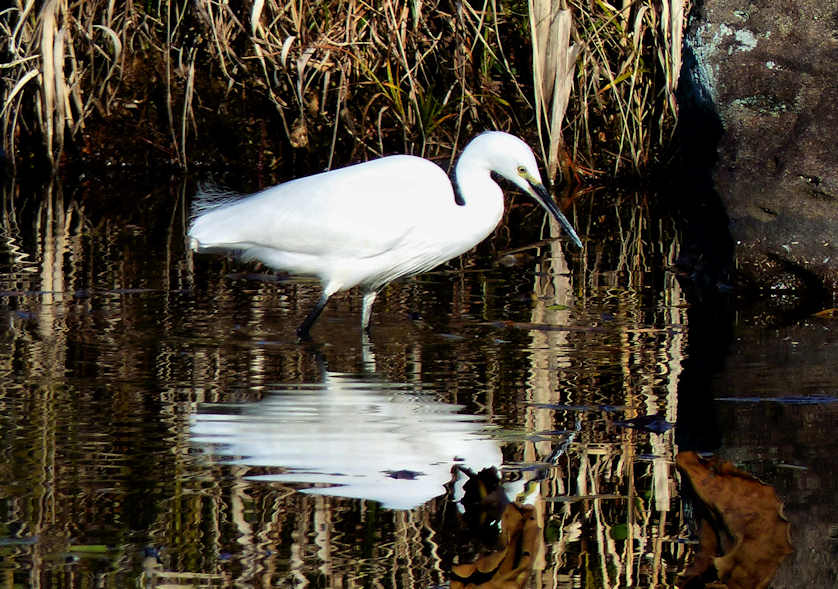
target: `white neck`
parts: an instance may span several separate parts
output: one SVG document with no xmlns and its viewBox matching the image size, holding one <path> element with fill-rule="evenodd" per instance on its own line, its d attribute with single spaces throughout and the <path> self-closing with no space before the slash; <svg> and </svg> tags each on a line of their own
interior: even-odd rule
<svg viewBox="0 0 838 589">
<path fill-rule="evenodd" d="M 491 176 L 491 169 L 488 161 L 481 153 L 477 153 L 467 147 L 462 154 L 456 166 L 453 180 L 455 192 L 464 204 L 457 207 L 469 220 L 466 225 L 473 237 L 481 240 L 493 231 L 502 217 L 504 208 L 503 194 L 501 189 Z"/>
</svg>

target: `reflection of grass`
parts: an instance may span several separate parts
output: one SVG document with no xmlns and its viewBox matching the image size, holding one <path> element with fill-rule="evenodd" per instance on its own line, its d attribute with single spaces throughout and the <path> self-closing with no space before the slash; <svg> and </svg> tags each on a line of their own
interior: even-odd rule
<svg viewBox="0 0 838 589">
<path fill-rule="evenodd" d="M 546 497 L 545 517 L 550 535 L 544 578 L 572 580 L 573 586 L 609 587 L 626 586 L 674 586 L 676 567 L 685 561 L 685 550 L 678 537 L 682 521 L 674 489 L 674 429 L 658 434 L 622 427 L 619 423 L 640 416 L 661 414 L 674 423 L 677 409 L 677 386 L 685 335 L 670 326 L 685 323 L 677 281 L 669 274 L 655 290 L 645 287 L 651 276 L 659 276 L 678 248 L 677 233 L 664 221 L 652 222 L 653 217 L 644 195 L 623 195 L 609 204 L 607 198 L 587 199 L 592 208 L 582 216 L 594 220 L 610 208 L 618 228 L 584 227 L 585 248 L 570 270 L 560 244 L 554 241 L 545 247 L 536 270 L 532 324 L 557 328 L 532 330 L 532 366 L 528 380 L 526 424 L 536 440 L 549 439 L 524 445 L 525 460 L 546 465 L 542 493 Z"/>
<path fill-rule="evenodd" d="M 484 127 L 508 129 L 531 137 L 530 127 L 538 127 L 545 141 L 544 155 L 551 177 L 559 165 L 595 169 L 604 152 L 615 170 L 644 168 L 671 125 L 683 10 L 682 1 L 633 3 L 620 10 L 605 2 L 588 3 L 535 0 L 499 3 L 495 0 L 463 3 L 319 0 L 314 2 L 257 0 L 240 5 L 212 0 L 119 3 L 103 0 L 83 2 L 16 0 L 0 17 L 0 33 L 8 38 L 7 63 L 3 69 L 2 120 L 3 149 L 19 160 L 39 142 L 53 168 L 59 166 L 67 138 L 84 151 L 98 142 L 94 130 L 115 117 L 127 118 L 138 128 L 138 143 L 153 145 L 180 167 L 187 167 L 197 139 L 210 131 L 200 124 L 222 104 L 246 104 L 256 118 L 281 121 L 281 141 L 298 148 L 329 148 L 330 162 L 339 143 L 365 151 L 345 154 L 346 160 L 395 150 L 434 155 L 447 154 Z M 558 8 L 562 16 L 554 24 L 544 25 Z M 241 135 L 258 144 L 247 128 Z"/>
<path fill-rule="evenodd" d="M 25 431 L 7 430 L 8 455 L 25 458 L 8 462 L 12 479 L 45 495 L 42 500 L 20 489 L 7 516 L 33 535 L 58 535 L 97 549 L 99 543 L 130 547 L 129 555 L 109 566 L 121 580 L 144 544 L 162 547 L 165 566 L 145 573 L 170 584 L 233 578 L 231 583 L 284 586 L 293 578 L 335 586 L 398 577 L 394 585 L 424 587 L 446 583 L 440 564 L 441 542 L 436 521 L 456 509 L 439 501 L 411 513 L 384 511 L 373 504 L 299 495 L 288 487 L 268 485 L 246 478 L 261 471 L 240 465 L 198 466 L 186 435 L 187 416 L 199 402 L 249 401 L 260 397 L 277 382 L 317 382 L 320 372 L 312 353 L 280 335 L 304 310 L 293 284 L 245 283 L 228 275 L 233 263 L 205 259 L 193 273 L 183 243 L 186 186 L 145 199 L 137 192 L 108 217 L 90 206 L 103 187 L 93 182 L 85 190 L 66 189 L 78 202 L 54 188 L 40 199 L 28 194 L 5 194 L 3 203 L 25 203 L 25 207 L 4 206 L 1 226 L 10 234 L 26 231 L 16 242 L 39 263 L 39 271 L 2 288 L 37 292 L 62 285 L 66 295 L 3 295 L 18 308 L 32 313 L 32 323 L 8 332 L 0 356 L 5 382 L 26 378 L 32 390 L 4 389 L 0 404 L 14 408 Z M 547 587 L 578 586 L 601 579 L 615 586 L 667 586 L 687 547 L 674 542 L 680 519 L 677 494 L 668 500 L 664 493 L 673 486 L 673 432 L 652 434 L 616 427 L 612 421 L 648 413 L 674 411 L 680 332 L 666 327 L 681 322 L 674 283 L 650 294 L 642 290 L 645 270 L 660 268 L 659 257 L 676 246 L 671 234 L 657 235 L 643 197 L 626 197 L 616 206 L 624 229 L 612 240 L 597 236 L 585 244 L 591 261 L 573 268 L 574 297 L 563 303 L 554 290 L 533 292 L 531 267 L 518 273 L 454 271 L 434 288 L 415 280 L 392 286 L 384 302 L 392 306 L 395 326 L 379 325 L 375 343 L 379 368 L 397 381 L 435 390 L 440 399 L 469 405 L 521 429 L 508 443 L 507 459 L 522 460 L 524 477 L 547 463 L 540 508 L 549 546 L 535 574 Z M 580 330 L 533 333 L 501 327 L 451 325 L 461 338 L 448 340 L 404 320 L 417 306 L 445 317 L 482 309 L 490 317 L 509 318 L 517 306 L 545 312 L 539 323 L 563 317 Z M 331 365 L 355 370 L 360 357 L 357 334 L 331 328 L 324 352 Z M 23 546 L 37 576 L 44 579 L 67 564 L 42 559 L 38 548 Z M 91 530 L 104 522 L 124 535 L 115 538 L 77 537 L 80 519 Z M 622 256 L 619 240 L 644 251 L 633 261 Z M 161 287 L 160 294 L 130 294 L 133 287 Z M 590 329 L 604 309 L 614 317 Z M 556 278 L 545 265 L 538 278 Z M 148 232 L 152 219 L 167 221 Z M 39 387 L 45 377 L 59 386 Z M 586 406 L 584 413 L 560 405 Z M 599 408 L 621 405 L 620 413 Z M 94 567 L 85 559 L 75 568 Z"/>
</svg>

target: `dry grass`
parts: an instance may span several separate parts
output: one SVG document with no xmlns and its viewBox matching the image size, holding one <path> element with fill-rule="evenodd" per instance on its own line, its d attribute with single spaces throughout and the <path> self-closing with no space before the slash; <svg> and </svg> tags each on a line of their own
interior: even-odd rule
<svg viewBox="0 0 838 589">
<path fill-rule="evenodd" d="M 85 125 L 105 128 L 110 120 L 129 112 L 146 116 L 135 128 L 161 127 L 158 136 L 142 135 L 137 142 L 152 145 L 182 169 L 190 165 L 191 152 L 214 140 L 204 123 L 224 104 L 246 104 L 255 117 L 278 120 L 284 146 L 328 154 L 327 165 L 399 150 L 433 157 L 452 156 L 465 139 L 485 128 L 506 129 L 532 139 L 537 131 L 551 178 L 561 168 L 594 169 L 607 160 L 617 173 L 626 167 L 643 171 L 655 147 L 666 141 L 676 110 L 673 92 L 677 81 L 685 2 L 635 2 L 618 9 L 604 2 L 554 0 L 443 2 L 439 0 L 395 1 L 336 0 L 140 1 L 93 0 L 86 2 L 17 0 L 0 14 L 0 34 L 9 38 L 2 61 L 2 148 L 15 162 L 25 160 L 39 143 L 54 170 L 60 164 L 67 140 L 82 144 Z M 164 94 L 160 102 L 150 99 L 159 86 Z"/>
<path fill-rule="evenodd" d="M 628 165 L 636 171 L 647 169 L 657 148 L 666 144 L 677 117 L 677 106 L 674 96 L 681 64 L 681 44 L 688 2 L 684 0 L 666 0 L 660 3 L 647 0 L 624 4 L 620 9 L 604 1 L 571 0 L 569 4 L 578 21 L 573 37 L 583 47 L 577 73 L 579 96 L 572 104 L 572 119 L 569 123 L 572 133 L 572 151 L 577 154 L 600 154 L 605 156 L 598 161 L 591 159 L 584 163 L 593 168 L 606 160 L 615 174 Z"/>
<path fill-rule="evenodd" d="M 115 13 L 116 2 L 78 3 L 70 10 L 67 0 L 48 0 L 37 6 L 33 0 L 15 0 L 12 6 L 3 11 L 0 20 L 0 35 L 8 39 L 1 72 L 4 83 L 2 98 L 2 129 L 3 149 L 13 160 L 21 155 L 17 140 L 22 135 L 41 135 L 46 157 L 55 168 L 61 159 L 66 137 L 76 135 L 94 110 L 108 107 L 116 92 L 116 77 L 123 54 L 124 16 Z"/>
<path fill-rule="evenodd" d="M 573 83 L 580 46 L 571 42 L 571 33 L 573 24 L 572 13 L 563 3 L 550 0 L 529 0 L 530 25 L 533 57 L 533 81 L 536 109 L 536 121 L 549 177 L 554 178 L 559 167 L 559 158 L 564 149 L 562 129 Z M 547 143 L 546 150 L 544 145 L 545 139 Z"/>
</svg>

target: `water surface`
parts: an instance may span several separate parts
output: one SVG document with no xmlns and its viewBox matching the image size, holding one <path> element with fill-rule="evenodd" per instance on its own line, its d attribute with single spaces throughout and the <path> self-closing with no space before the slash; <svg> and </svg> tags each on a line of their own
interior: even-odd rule
<svg viewBox="0 0 838 589">
<path fill-rule="evenodd" d="M 528 587 L 672 586 L 696 547 L 674 462 L 683 449 L 713 450 L 775 487 L 790 516 L 796 553 L 781 565 L 773 586 L 834 586 L 838 505 L 835 481 L 836 350 L 833 321 L 811 318 L 769 325 L 749 321 L 747 310 L 695 301 L 671 269 L 683 244 L 674 221 L 652 215 L 643 195 L 582 197 L 571 214 L 581 234 L 590 236 L 583 251 L 565 250 L 542 227 L 543 213 L 515 198 L 506 228 L 465 257 L 427 274 L 388 286 L 376 303 L 369 342 L 360 335 L 358 293 L 337 295 L 313 330 L 313 343 L 299 345 L 293 331 L 320 295 L 317 283 L 272 274 L 256 265 L 192 254 L 183 247 L 188 200 L 194 186 L 182 182 L 106 189 L 93 183 L 28 189 L 4 187 L 0 253 L 0 587 L 175 586 L 289 586 L 430 587 L 448 584 L 452 565 L 484 554 L 497 538 L 460 514 L 464 472 L 495 465 L 509 497 L 533 505 L 542 534 Z"/>
</svg>

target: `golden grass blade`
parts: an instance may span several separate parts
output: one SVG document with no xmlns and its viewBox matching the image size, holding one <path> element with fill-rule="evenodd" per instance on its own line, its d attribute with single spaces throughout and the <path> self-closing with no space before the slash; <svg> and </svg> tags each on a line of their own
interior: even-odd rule
<svg viewBox="0 0 838 589">
<path fill-rule="evenodd" d="M 536 103 L 540 106 L 539 110 L 543 116 L 547 116 L 547 106 L 552 96 L 553 85 L 552 81 L 555 77 L 555 61 L 547 58 L 550 51 L 549 40 L 551 25 L 551 16 L 552 0 L 529 0 L 529 15 L 530 19 L 532 51 L 533 55 L 534 84 L 536 93 Z"/>
<path fill-rule="evenodd" d="M 552 180 L 556 175 L 559 165 L 559 157 L 563 144 L 562 127 L 572 87 L 575 70 L 575 64 L 579 54 L 579 48 L 571 43 L 572 19 L 570 10 L 562 9 L 560 0 L 529 0 L 533 59 L 534 84 L 537 126 L 542 152 L 547 168 L 548 177 Z M 546 123 L 547 148 L 545 150 L 544 123 Z"/>
<path fill-rule="evenodd" d="M 2 111 L 0 111 L 0 116 L 5 117 L 13 102 L 15 97 L 23 88 L 28 82 L 37 77 L 41 73 L 36 69 L 30 70 L 19 79 L 5 100 Z"/>
<path fill-rule="evenodd" d="M 338 135 L 338 130 L 341 118 L 340 114 L 342 108 L 346 85 L 346 69 L 341 67 L 340 74 L 340 80 L 338 85 L 332 136 L 330 147 L 327 169 L 331 169 L 333 161 L 336 143 Z M 325 109 L 325 100 L 323 106 Z"/>
<path fill-rule="evenodd" d="M 104 26 L 111 29 L 113 25 L 115 0 L 109 0 L 106 12 L 105 19 L 105 24 Z"/>
<path fill-rule="evenodd" d="M 58 0 L 49 0 L 43 7 L 40 14 L 41 26 L 41 37 L 40 41 L 42 74 L 40 78 L 42 95 L 41 114 L 42 122 L 46 125 L 45 134 L 45 142 L 47 146 L 47 154 L 51 164 L 55 165 L 54 154 L 52 149 L 54 136 L 54 117 L 56 100 L 55 75 L 55 61 L 54 56 L 56 29 L 56 13 L 58 6 Z"/>
<path fill-rule="evenodd" d="M 122 48 L 122 43 L 115 31 L 111 28 L 105 25 L 95 24 L 93 28 L 103 31 L 110 39 L 114 48 L 112 60 L 114 63 L 118 61 L 121 55 L 123 47 Z"/>
<path fill-rule="evenodd" d="M 283 42 L 280 54 L 280 63 L 283 68 L 287 68 L 287 58 L 293 44 L 297 37 L 294 35 L 289 35 Z"/>
<path fill-rule="evenodd" d="M 649 7 L 645 5 L 639 7 L 635 15 L 632 38 L 633 47 L 635 52 L 639 51 L 644 33 L 644 29 L 643 22 Z"/>
<path fill-rule="evenodd" d="M 59 30 L 54 39 L 53 57 L 54 60 L 53 69 L 55 77 L 55 117 L 56 121 L 55 125 L 56 137 L 59 146 L 63 146 L 64 128 L 65 121 L 70 117 L 69 98 L 70 95 L 68 82 L 64 72 L 65 40 L 68 35 L 66 27 L 62 26 Z"/>
<path fill-rule="evenodd" d="M 254 0 L 253 5 L 251 12 L 251 34 L 255 36 L 257 30 L 260 26 L 261 17 L 264 6 L 264 0 Z"/>
<path fill-rule="evenodd" d="M 529 0 L 528 4 L 529 10 L 531 37 L 533 72 L 533 81 L 536 117 L 536 125 L 542 156 L 547 162 L 547 155 L 544 145 L 543 122 L 547 117 L 547 90 L 545 86 L 545 62 L 546 52 L 545 47 L 547 34 L 544 23 L 548 23 L 548 14 L 549 0 Z"/>
<path fill-rule="evenodd" d="M 23 27 L 25 26 L 28 21 L 28 16 L 35 4 L 35 0 L 29 0 L 25 6 L 20 12 L 20 16 L 14 30 L 9 39 L 9 49 L 12 54 L 17 55 L 19 50 L 18 45 L 19 36 Z"/>
<path fill-rule="evenodd" d="M 82 97 L 82 77 L 80 74 L 82 68 L 76 55 L 72 38 L 66 44 L 70 66 L 70 73 L 67 77 L 67 86 L 65 90 L 65 110 L 67 114 L 68 123 L 65 128 L 70 130 L 71 137 L 75 134 L 77 130 L 84 127 L 84 122 L 87 110 Z M 78 115 L 78 119 L 74 120 L 70 103 L 71 99 Z"/>
<path fill-rule="evenodd" d="M 550 179 L 554 178 L 558 169 L 560 151 L 563 147 L 564 141 L 562 133 L 562 127 L 572 88 L 575 71 L 575 66 L 579 53 L 579 47 L 571 44 L 571 36 L 572 18 L 569 10 L 561 10 L 555 22 L 556 36 L 555 45 L 559 50 L 556 56 L 556 66 L 550 118 L 550 145 L 548 157 L 548 172 Z"/>
<path fill-rule="evenodd" d="M 297 75 L 297 91 L 298 99 L 302 109 L 304 102 L 305 79 L 306 77 L 305 71 L 308 63 L 317 49 L 314 47 L 307 47 L 301 54 L 296 61 Z"/>
<path fill-rule="evenodd" d="M 181 119 L 181 147 L 180 151 L 182 155 L 182 164 L 185 169 L 187 163 L 187 148 L 186 144 L 187 136 L 187 123 L 192 110 L 192 102 L 194 90 L 195 58 L 193 52 L 190 57 L 183 103 L 183 109 Z"/>
<path fill-rule="evenodd" d="M 668 45 L 668 60 L 664 65 L 667 84 L 667 99 L 673 115 L 677 116 L 677 105 L 675 99 L 675 93 L 678 84 L 682 60 L 683 33 L 685 25 L 685 0 L 670 0 L 662 2 L 663 14 L 661 20 L 661 27 L 664 39 L 664 43 Z"/>
<path fill-rule="evenodd" d="M 37 60 L 39 57 L 35 55 L 31 56 L 25 57 L 5 63 L 0 64 L 0 70 L 17 68 L 19 66 L 28 62 Z"/>
</svg>

